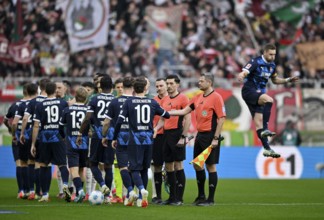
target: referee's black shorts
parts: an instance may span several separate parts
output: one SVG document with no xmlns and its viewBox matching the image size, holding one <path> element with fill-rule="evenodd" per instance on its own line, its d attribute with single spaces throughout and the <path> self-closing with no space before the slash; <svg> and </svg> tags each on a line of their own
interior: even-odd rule
<svg viewBox="0 0 324 220">
<path fill-rule="evenodd" d="M 200 153 L 202 153 L 212 142 L 214 135 L 215 132 L 198 132 L 195 140 L 194 147 L 194 153 L 193 158 L 197 157 Z M 220 146 L 218 146 L 212 150 L 210 154 L 205 163 L 209 165 L 216 164 L 220 163 L 219 162 L 220 148 Z"/>
<path fill-rule="evenodd" d="M 154 140 L 153 147 L 153 151 L 152 158 L 154 167 L 155 166 L 162 166 L 164 162 L 163 153 L 163 148 L 165 140 L 164 135 L 165 134 L 157 134 L 156 138 Z"/>
<path fill-rule="evenodd" d="M 163 149 L 163 153 L 164 161 L 167 163 L 173 162 L 177 161 L 178 162 L 182 161 L 186 159 L 186 147 L 178 147 L 177 144 L 179 141 L 181 137 L 182 133 L 182 129 L 172 129 L 168 130 L 164 130 L 164 135 L 165 141 Z"/>
</svg>

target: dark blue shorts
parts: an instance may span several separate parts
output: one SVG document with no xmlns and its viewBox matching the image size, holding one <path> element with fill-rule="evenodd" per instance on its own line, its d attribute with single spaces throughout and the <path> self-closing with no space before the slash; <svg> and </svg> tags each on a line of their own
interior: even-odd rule
<svg viewBox="0 0 324 220">
<path fill-rule="evenodd" d="M 151 161 L 152 157 L 152 145 L 129 145 L 127 149 L 128 149 L 129 169 L 131 171 L 140 171 L 144 169 L 148 169 L 150 166 Z"/>
<path fill-rule="evenodd" d="M 40 150 L 42 143 L 40 140 L 36 140 L 35 146 L 36 150 L 35 160 L 36 162 L 40 162 Z"/>
<path fill-rule="evenodd" d="M 252 116 L 253 118 L 255 114 L 256 113 L 263 113 L 264 106 L 258 104 L 259 97 L 263 94 L 265 94 L 260 91 L 258 91 L 254 88 L 243 86 L 242 91 L 242 97 L 244 101 L 245 101 L 249 109 Z"/>
<path fill-rule="evenodd" d="M 98 163 L 102 163 L 112 165 L 114 162 L 114 156 L 115 152 L 111 145 L 111 142 L 113 141 L 108 141 L 108 147 L 104 147 L 102 144 L 102 143 L 101 139 L 93 138 L 91 139 L 90 152 L 90 159 L 89 157 L 90 162 Z"/>
<path fill-rule="evenodd" d="M 15 161 L 19 160 L 19 146 L 16 146 L 18 145 L 12 142 L 12 149 L 14 160 Z"/>
<path fill-rule="evenodd" d="M 128 162 L 128 149 L 127 151 L 128 146 L 124 145 L 117 145 L 116 151 L 116 155 L 117 163 L 119 168 L 128 167 L 129 163 Z"/>
<path fill-rule="evenodd" d="M 152 160 L 153 158 L 153 165 L 158 166 L 162 166 L 164 162 L 163 153 L 163 148 L 165 140 L 164 135 L 165 134 L 158 134 L 154 140 L 153 147 Z"/>
<path fill-rule="evenodd" d="M 211 143 L 213 139 L 214 135 L 215 132 L 198 132 L 195 140 L 194 147 L 194 153 L 193 158 L 197 157 L 197 156 L 205 150 Z M 220 147 L 213 148 L 210 154 L 205 163 L 209 165 L 217 164 L 219 163 Z"/>
<path fill-rule="evenodd" d="M 67 152 L 68 164 L 69 168 L 74 167 L 79 167 L 81 168 L 86 167 L 86 163 L 87 159 L 88 149 L 74 149 L 70 147 Z"/>
<path fill-rule="evenodd" d="M 186 152 L 186 147 L 180 147 L 176 146 L 178 142 L 180 139 L 182 132 L 182 130 L 178 129 L 174 129 L 170 130 L 165 130 L 164 132 L 164 136 L 165 140 L 163 150 L 163 157 L 165 162 L 170 162 L 181 161 L 185 160 Z"/>
<path fill-rule="evenodd" d="M 31 142 L 30 140 L 26 140 L 24 144 L 21 144 L 19 141 L 17 145 L 19 146 L 19 159 L 23 161 L 28 161 L 29 158 L 32 157 L 31 154 Z"/>
<path fill-rule="evenodd" d="M 46 164 L 52 163 L 59 166 L 64 165 L 66 165 L 67 157 L 67 151 L 65 143 L 62 141 L 58 142 L 54 142 L 46 143 L 42 143 L 39 149 L 40 149 L 40 162 Z"/>
</svg>

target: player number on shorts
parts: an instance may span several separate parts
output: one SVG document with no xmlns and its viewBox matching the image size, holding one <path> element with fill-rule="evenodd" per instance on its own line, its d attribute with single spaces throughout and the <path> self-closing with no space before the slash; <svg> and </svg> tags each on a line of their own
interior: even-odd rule
<svg viewBox="0 0 324 220">
<path fill-rule="evenodd" d="M 59 110 L 58 106 L 54 105 L 53 106 L 49 106 L 45 108 L 45 110 L 47 113 L 47 123 L 57 123 L 59 120 Z"/>
<path fill-rule="evenodd" d="M 75 128 L 80 129 L 82 121 L 84 120 L 85 116 L 85 112 L 78 112 L 74 111 L 70 113 L 72 117 L 72 126 L 73 130 Z"/>
<path fill-rule="evenodd" d="M 137 115 L 137 123 L 140 124 L 148 124 L 150 120 L 150 115 L 151 111 L 150 110 L 150 106 L 148 105 L 137 105 L 135 108 Z"/>
<path fill-rule="evenodd" d="M 111 102 L 107 102 L 107 104 L 105 101 L 101 100 L 99 100 L 97 104 L 97 106 L 101 109 L 98 111 L 97 118 L 105 118 L 105 109 L 108 108 L 108 107 L 110 103 Z"/>
</svg>

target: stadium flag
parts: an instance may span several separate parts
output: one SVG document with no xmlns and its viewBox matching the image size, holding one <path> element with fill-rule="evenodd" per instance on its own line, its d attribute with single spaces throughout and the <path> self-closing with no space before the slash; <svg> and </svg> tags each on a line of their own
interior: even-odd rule
<svg viewBox="0 0 324 220">
<path fill-rule="evenodd" d="M 209 146 L 201 153 L 195 158 L 189 163 L 191 164 L 193 163 L 201 167 L 202 169 L 203 167 L 205 162 L 209 156 L 212 150 L 212 145 Z"/>
<path fill-rule="evenodd" d="M 28 41 L 25 40 L 23 34 L 23 30 L 22 5 L 21 0 L 17 0 L 16 5 L 16 14 L 14 26 L 14 32 L 11 38 L 13 40 L 9 43 L 9 47 L 1 48 L 3 49 L 3 51 L 8 48 L 8 53 L 13 61 L 17 63 L 28 64 L 30 64 L 32 60 L 32 55 L 30 46 Z M 6 46 L 7 41 L 3 38 L 1 45 L 2 46 Z"/>
<path fill-rule="evenodd" d="M 69 38 L 70 52 L 73 53 L 84 50 L 103 46 L 108 43 L 108 32 L 109 4 L 109 0 L 86 0 L 82 1 L 76 0 L 70 0 L 66 1 L 58 0 L 56 2 L 56 8 L 61 8 L 63 11 L 66 30 Z"/>
<path fill-rule="evenodd" d="M 287 46 L 292 44 L 298 40 L 302 34 L 302 27 L 304 23 L 304 16 L 308 11 L 312 9 L 316 6 L 317 0 L 299 1 L 293 1 L 289 0 L 281 1 L 283 0 L 277 1 L 264 1 L 264 7 L 279 21 L 286 22 L 288 25 L 287 30 L 288 35 L 281 36 L 279 43 L 284 46 Z"/>
</svg>

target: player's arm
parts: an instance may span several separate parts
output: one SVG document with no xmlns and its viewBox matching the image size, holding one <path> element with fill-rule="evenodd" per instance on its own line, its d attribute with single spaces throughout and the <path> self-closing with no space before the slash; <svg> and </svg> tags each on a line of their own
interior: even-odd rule
<svg viewBox="0 0 324 220">
<path fill-rule="evenodd" d="M 285 84 L 291 82 L 296 82 L 300 79 L 298 78 L 300 77 L 296 76 L 286 78 L 282 78 L 278 77 L 278 75 L 276 72 L 271 78 L 272 82 L 275 84 Z"/>
<path fill-rule="evenodd" d="M 12 129 L 10 123 L 9 124 L 9 119 L 5 117 L 3 122 L 7 128 L 9 133 L 11 134 Z"/>
<path fill-rule="evenodd" d="M 154 131 L 153 138 L 156 138 L 157 134 L 158 131 L 162 128 L 163 128 L 165 120 L 163 117 L 160 117 L 159 121 L 158 122 L 154 128 Z"/>
<path fill-rule="evenodd" d="M 173 110 L 169 111 L 169 114 L 172 116 L 181 116 L 189 114 L 192 110 L 189 104 L 188 107 L 187 105 L 184 109 L 178 110 Z"/>
<path fill-rule="evenodd" d="M 119 115 L 115 126 L 115 129 L 112 143 L 112 147 L 115 148 L 117 147 L 117 138 L 120 131 L 121 126 L 124 121 L 126 117 L 123 115 Z"/>
<path fill-rule="evenodd" d="M 29 114 L 24 114 L 24 116 L 22 120 L 22 124 L 21 133 L 19 139 L 22 144 L 26 143 L 25 142 L 25 138 L 24 134 L 28 121 L 28 120 L 30 116 Z"/>
<path fill-rule="evenodd" d="M 35 158 L 36 154 L 36 150 L 35 145 L 39 131 L 39 121 L 35 120 L 34 119 L 34 123 L 32 133 L 32 140 L 31 149 L 31 153 Z"/>
<path fill-rule="evenodd" d="M 103 121 L 102 134 L 102 142 L 103 146 L 106 146 L 104 147 L 108 146 L 108 139 L 106 138 L 108 131 L 110 125 L 111 119 L 106 116 L 105 120 Z"/>
<path fill-rule="evenodd" d="M 77 145 L 81 145 L 82 143 L 82 134 L 86 131 L 90 124 L 91 118 L 93 114 L 93 112 L 87 112 L 85 118 L 82 123 L 79 130 L 78 136 L 76 142 Z"/>
<path fill-rule="evenodd" d="M 64 140 L 66 135 L 65 134 L 65 130 L 64 132 L 65 128 L 65 124 L 62 124 L 60 121 L 59 127 L 59 131 L 60 135 Z"/>
<path fill-rule="evenodd" d="M 246 70 L 244 70 L 238 74 L 237 77 L 237 78 L 239 82 L 243 82 L 243 80 L 247 77 L 248 73 Z"/>
<path fill-rule="evenodd" d="M 13 123 L 12 121 L 11 132 L 13 141 L 16 142 L 17 140 L 15 135 L 17 128 L 20 117 L 16 115 L 14 118 Z"/>
</svg>

